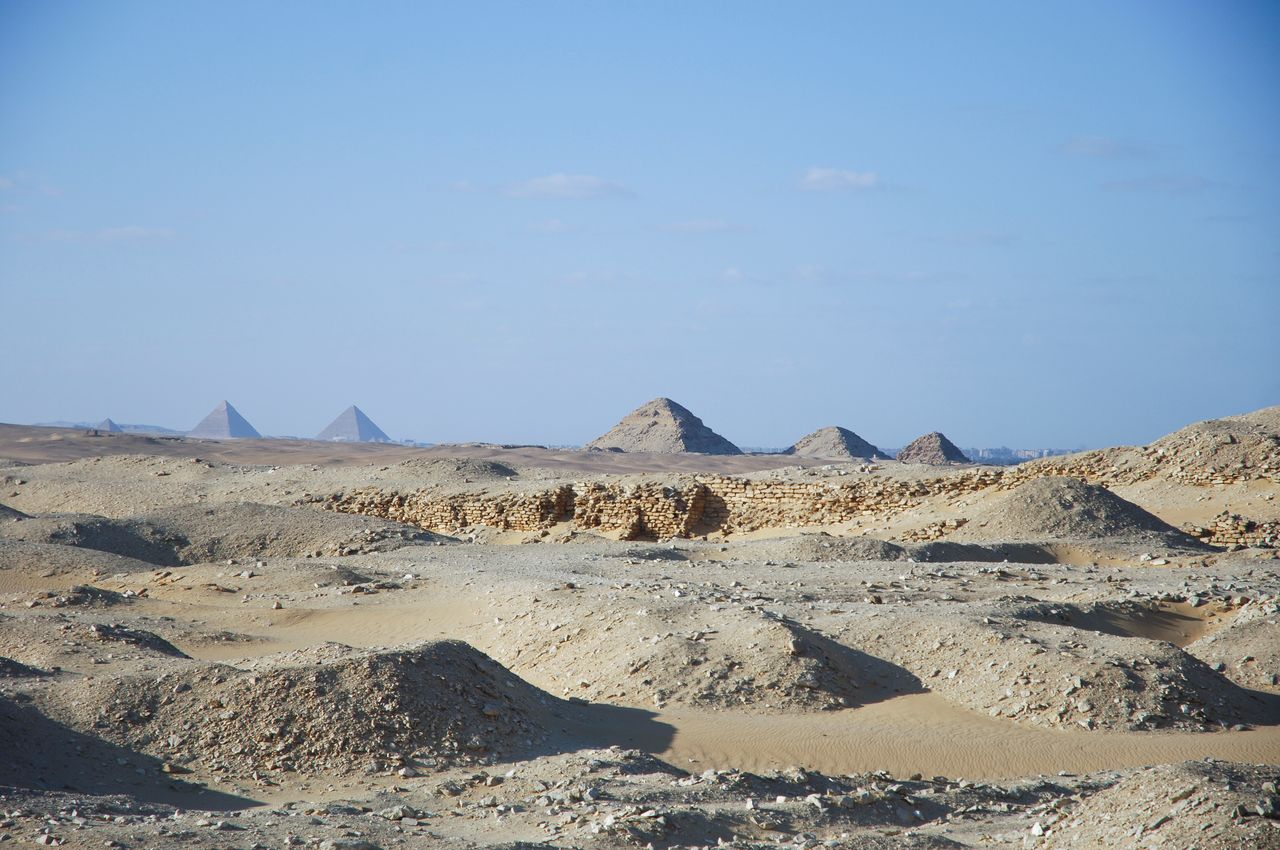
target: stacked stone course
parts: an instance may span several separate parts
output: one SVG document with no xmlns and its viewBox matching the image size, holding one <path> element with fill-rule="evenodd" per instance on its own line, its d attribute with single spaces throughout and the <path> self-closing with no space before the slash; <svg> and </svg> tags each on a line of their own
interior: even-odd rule
<svg viewBox="0 0 1280 850">
<path fill-rule="evenodd" d="M 1207 527 L 1187 527 L 1187 532 L 1209 544 L 1224 547 L 1275 548 L 1280 545 L 1280 521 L 1257 522 L 1238 515 L 1223 512 Z"/>
<path fill-rule="evenodd" d="M 1042 476 L 1075 476 L 1104 486 L 1143 480 L 1163 470 L 1172 475 L 1183 471 L 1157 465 L 1136 469 L 1132 456 L 1120 457 L 1107 450 L 1064 461 L 1033 463 L 1011 468 L 976 467 L 915 481 L 871 474 L 815 481 L 761 480 L 718 475 L 682 476 L 664 481 L 575 483 L 532 493 L 506 490 L 453 493 L 425 489 L 406 494 L 369 488 L 317 498 L 330 510 L 382 517 L 445 533 L 455 533 L 479 526 L 535 533 L 569 521 L 578 529 L 615 533 L 624 539 L 685 538 L 714 533 L 748 532 L 768 528 L 834 525 L 861 518 L 890 515 L 914 508 L 935 497 L 954 498 L 992 488 L 1005 491 Z M 1211 530 L 1201 537 L 1217 545 L 1233 545 L 1238 537 L 1245 546 L 1277 537 L 1272 523 L 1259 531 L 1242 531 L 1235 526 Z M 1207 478 L 1184 479 L 1189 483 L 1209 485 L 1248 480 L 1271 474 L 1270 468 L 1262 465 L 1236 468 L 1234 478 L 1219 470 Z M 959 527 L 959 523 L 939 522 L 903 537 L 910 540 L 937 540 Z"/>
</svg>

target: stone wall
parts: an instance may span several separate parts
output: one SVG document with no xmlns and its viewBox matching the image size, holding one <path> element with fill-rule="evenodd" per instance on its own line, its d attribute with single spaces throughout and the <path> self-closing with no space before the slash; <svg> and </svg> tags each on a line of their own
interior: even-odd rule
<svg viewBox="0 0 1280 850">
<path fill-rule="evenodd" d="M 1212 545 L 1230 548 L 1248 547 L 1255 548 L 1275 548 L 1280 545 L 1280 521 L 1259 522 L 1245 518 L 1239 515 L 1223 512 L 1207 527 L 1187 526 L 1187 533 L 1199 538 L 1203 541 Z"/>
<path fill-rule="evenodd" d="M 481 491 L 461 494 L 422 490 L 406 494 L 369 488 L 317 498 L 327 509 L 386 518 L 445 533 L 458 533 L 478 526 L 535 533 L 569 521 L 578 529 L 615 533 L 624 539 L 684 538 L 714 533 L 750 532 L 761 529 L 834 525 L 865 517 L 890 515 L 914 508 L 935 497 L 952 498 L 991 488 L 1005 491 L 1035 478 L 1051 475 L 1073 475 L 1100 483 L 1118 483 L 1123 467 L 1094 455 L 1075 462 L 1005 468 L 976 467 L 916 481 L 876 475 L 857 475 L 817 480 L 759 480 L 713 475 L 682 476 L 666 481 L 576 483 L 535 492 Z M 1246 532 L 1224 526 L 1221 530 L 1206 532 L 1208 542 L 1232 545 L 1238 536 L 1243 541 L 1274 539 L 1276 531 Z M 904 539 L 934 541 L 960 526 L 941 522 L 908 534 Z"/>
<path fill-rule="evenodd" d="M 405 493 L 368 488 L 316 498 L 327 509 L 348 513 L 376 516 L 451 534 L 481 525 L 503 530 L 540 531 L 570 520 L 576 528 L 618 533 L 623 539 L 688 537 L 718 532 L 743 532 L 772 527 L 797 527 L 832 524 L 909 509 L 936 495 L 958 495 L 998 485 L 1004 473 L 999 470 L 977 469 L 929 480 L 913 482 L 867 475 L 852 482 L 757 481 L 723 476 L 689 476 L 672 483 L 646 482 L 628 484 L 595 482 L 566 485 L 540 492 L 480 491 L 463 494 L 448 494 L 427 490 Z"/>
</svg>

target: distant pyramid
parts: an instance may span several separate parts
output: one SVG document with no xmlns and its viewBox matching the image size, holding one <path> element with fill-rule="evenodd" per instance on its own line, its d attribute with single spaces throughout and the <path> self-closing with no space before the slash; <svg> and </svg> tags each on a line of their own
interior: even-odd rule
<svg viewBox="0 0 1280 850">
<path fill-rule="evenodd" d="M 809 457 L 844 460 L 859 459 L 887 459 L 888 455 L 853 432 L 838 426 L 821 428 L 804 437 L 786 451 L 786 453 Z"/>
<path fill-rule="evenodd" d="M 352 405 L 344 411 L 315 438 L 321 440 L 360 442 L 393 442 L 386 434 L 356 406 Z"/>
<path fill-rule="evenodd" d="M 96 430 L 110 433 L 123 433 L 123 429 L 111 419 L 107 418 L 95 426 L 94 426 Z"/>
<path fill-rule="evenodd" d="M 667 398 L 658 398 L 634 410 L 609 432 L 588 444 L 587 448 L 618 449 L 629 452 L 675 453 L 690 452 L 723 455 L 743 454 L 739 448 L 704 425 L 701 420 L 684 407 Z"/>
<path fill-rule="evenodd" d="M 261 438 L 260 433 L 228 402 L 224 400 L 192 430 L 186 434 L 191 437 L 210 439 Z"/>
<path fill-rule="evenodd" d="M 939 432 L 932 432 L 916 439 L 897 454 L 897 460 L 903 462 L 940 465 L 950 463 L 970 463 L 969 458 L 944 435 Z"/>
</svg>

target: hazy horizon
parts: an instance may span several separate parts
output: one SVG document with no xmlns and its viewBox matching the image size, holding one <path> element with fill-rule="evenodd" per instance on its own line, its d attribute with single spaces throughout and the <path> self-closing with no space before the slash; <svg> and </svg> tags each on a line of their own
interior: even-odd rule
<svg viewBox="0 0 1280 850">
<path fill-rule="evenodd" d="M 0 339 L 6 374 L 0 422 L 112 420 L 190 429 L 225 397 L 264 434 L 313 435 L 354 402 L 395 439 L 582 445 L 653 396 L 671 396 L 736 445 L 785 446 L 820 426 L 841 425 L 886 448 L 938 429 L 960 446 L 1042 448 L 1142 444 L 1190 423 L 1280 404 L 1280 100 L 1280 8 L 1271 3 L 893 4 L 584 5 L 580 4 L 51 3 L 0 0 L 0 312 L 10 318 Z"/>
</svg>

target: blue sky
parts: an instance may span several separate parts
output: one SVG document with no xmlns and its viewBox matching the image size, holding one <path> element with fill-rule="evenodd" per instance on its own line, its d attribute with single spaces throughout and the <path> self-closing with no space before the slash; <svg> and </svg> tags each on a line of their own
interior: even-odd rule
<svg viewBox="0 0 1280 850">
<path fill-rule="evenodd" d="M 963 445 L 1078 446 L 1144 442 L 1186 423 L 1280 402 L 1280 6 L 1270 2 L 944 3 L 56 3 L 0 1 L 0 355 L 6 363 L 0 422 L 111 418 L 189 428 L 225 396 L 264 433 L 312 435 L 353 401 L 396 438 L 584 443 L 651 396 L 670 395 L 741 445 L 785 446 L 815 427 L 839 423 L 886 447 L 938 428 Z"/>
</svg>

